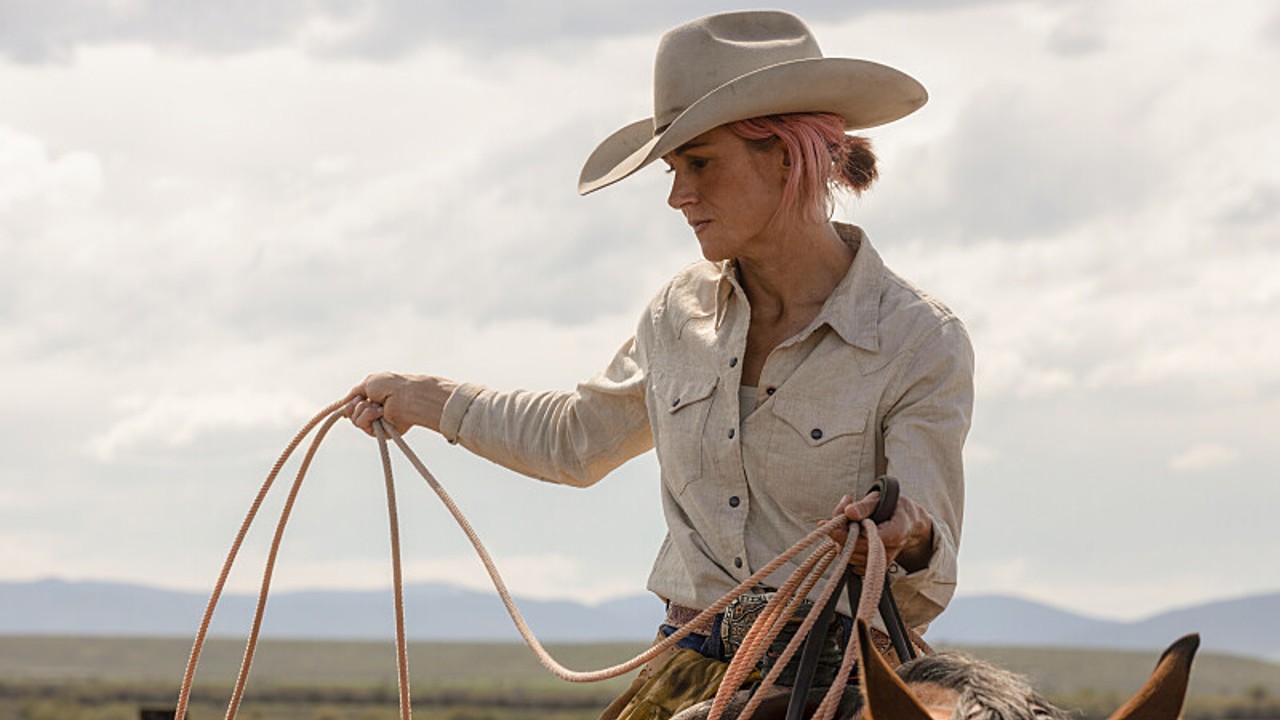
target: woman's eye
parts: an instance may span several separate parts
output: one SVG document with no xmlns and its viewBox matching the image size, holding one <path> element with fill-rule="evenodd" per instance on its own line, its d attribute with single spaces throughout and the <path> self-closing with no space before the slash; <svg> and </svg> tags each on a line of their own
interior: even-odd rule
<svg viewBox="0 0 1280 720">
<path fill-rule="evenodd" d="M 686 168 L 694 170 L 700 170 L 706 168 L 709 162 L 708 158 L 689 158 L 683 161 Z M 667 164 L 664 170 L 664 173 L 671 174 L 676 172 L 676 166 L 673 164 Z"/>
</svg>

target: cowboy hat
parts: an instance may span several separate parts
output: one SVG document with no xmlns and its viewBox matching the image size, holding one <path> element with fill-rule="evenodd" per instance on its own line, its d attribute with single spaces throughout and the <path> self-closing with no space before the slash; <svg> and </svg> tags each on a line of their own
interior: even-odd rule
<svg viewBox="0 0 1280 720">
<path fill-rule="evenodd" d="M 798 16 L 778 11 L 747 11 L 713 15 L 689 22 L 666 33 L 659 43 L 655 64 L 653 117 L 629 124 L 604 140 L 590 155 L 579 177 L 579 194 L 585 194 L 621 180 L 701 134 L 726 123 L 768 115 L 802 112 L 827 112 L 842 115 L 847 131 L 872 127 L 904 117 L 924 104 L 928 95 L 920 83 L 898 70 L 866 60 L 824 57 L 812 33 Z"/>
</svg>

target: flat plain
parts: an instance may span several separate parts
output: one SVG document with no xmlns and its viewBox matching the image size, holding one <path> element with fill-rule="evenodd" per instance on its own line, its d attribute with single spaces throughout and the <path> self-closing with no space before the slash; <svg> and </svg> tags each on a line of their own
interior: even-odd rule
<svg viewBox="0 0 1280 720">
<path fill-rule="evenodd" d="M 190 638 L 143 638 L 0 636 L 0 720 L 137 720 L 139 707 L 173 707 L 191 648 Z M 630 676 L 590 685 L 563 682 L 541 667 L 529 649 L 520 644 L 414 642 L 408 647 L 415 716 L 433 720 L 589 720 L 630 682 Z M 244 716 L 253 720 L 387 720 L 396 718 L 396 664 L 392 642 L 343 642 L 270 639 L 258 647 L 243 707 Z M 1039 690 L 1063 706 L 1083 710 L 1081 717 L 1103 717 L 1139 687 L 1156 663 L 1157 652 L 974 647 L 956 648 L 1028 675 Z M 1197 657 L 1189 697 L 1187 717 L 1280 717 L 1280 665 L 1253 659 L 1207 654 Z M 211 720 L 222 716 L 244 652 L 243 641 L 215 638 L 207 642 L 196 674 L 190 720 Z M 565 666 L 584 671 L 617 664 L 642 650 L 644 645 L 629 643 L 552 645 L 547 649 Z"/>
</svg>

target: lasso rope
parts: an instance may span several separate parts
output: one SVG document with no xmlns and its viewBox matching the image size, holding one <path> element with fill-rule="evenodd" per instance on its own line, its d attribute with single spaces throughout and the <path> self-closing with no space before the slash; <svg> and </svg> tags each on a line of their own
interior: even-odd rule
<svg viewBox="0 0 1280 720">
<path fill-rule="evenodd" d="M 754 623 L 729 666 L 714 699 L 709 720 L 719 720 L 735 691 L 741 686 L 776 637 L 832 564 L 843 568 L 849 561 L 860 529 L 868 537 L 868 563 L 857 615 L 868 620 L 875 612 L 883 585 L 886 557 L 874 523 L 867 518 L 856 524 L 839 515 L 825 522 L 663 640 L 629 660 L 601 670 L 577 671 L 566 668 L 551 656 L 529 628 L 486 548 L 458 506 L 394 428 L 380 420 L 374 422 L 385 479 L 392 559 L 400 720 L 411 720 L 411 712 L 399 532 L 393 474 L 386 440 L 390 437 L 446 507 L 473 546 L 519 633 L 543 666 L 557 677 L 572 682 L 595 682 L 620 676 L 654 659 L 727 608 L 732 601 L 760 585 L 769 576 L 807 550 L 814 549 L 782 585 Z M 237 680 L 227 707 L 226 720 L 235 720 L 254 658 L 277 556 L 291 511 L 317 449 L 333 425 L 343 417 L 344 400 L 333 403 L 312 417 L 288 444 L 271 469 L 249 509 L 227 555 L 201 621 L 185 671 L 174 716 L 176 720 L 185 720 L 194 676 L 214 612 L 244 540 L 266 496 L 288 459 L 311 431 L 320 426 L 299 467 L 279 519 L 266 560 L 254 616 Z M 802 643 L 818 614 L 809 612 L 775 666 L 738 717 L 746 720 Z M 817 720 L 830 720 L 836 711 L 843 683 L 836 680 L 813 717 Z M 849 639 L 837 678 L 847 677 L 857 655 L 856 638 Z M 841 572 L 827 582 L 815 607 L 824 606 L 837 587 Z M 848 531 L 843 547 L 831 538 L 832 532 Z"/>
</svg>

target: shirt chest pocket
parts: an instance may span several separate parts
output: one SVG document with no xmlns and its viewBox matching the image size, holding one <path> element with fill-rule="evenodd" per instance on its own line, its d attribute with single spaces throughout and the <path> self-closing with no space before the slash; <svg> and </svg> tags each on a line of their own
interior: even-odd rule
<svg viewBox="0 0 1280 720">
<path fill-rule="evenodd" d="M 830 398 L 775 397 L 772 406 L 773 424 L 766 463 L 768 470 L 759 481 L 774 500 L 799 523 L 828 518 L 842 495 L 857 496 L 859 472 L 863 464 L 872 461 L 867 455 L 870 408 L 853 401 L 837 402 Z"/>
<path fill-rule="evenodd" d="M 654 380 L 655 407 L 653 413 L 655 448 L 666 480 L 672 492 L 678 494 L 691 482 L 702 476 L 704 463 L 703 452 L 703 438 L 714 400 L 718 378 L 713 376 L 666 375 L 657 374 Z"/>
</svg>

